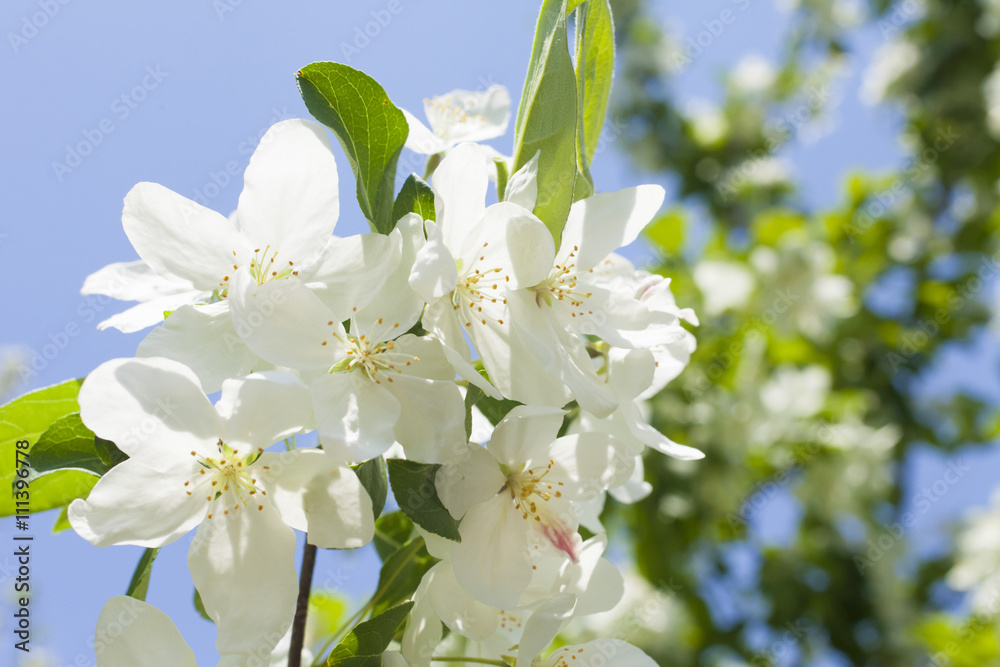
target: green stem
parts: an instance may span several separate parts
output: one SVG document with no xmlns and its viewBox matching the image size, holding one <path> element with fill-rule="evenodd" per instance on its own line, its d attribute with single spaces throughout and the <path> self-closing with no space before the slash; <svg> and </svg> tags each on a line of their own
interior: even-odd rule
<svg viewBox="0 0 1000 667">
<path fill-rule="evenodd" d="M 491 659 L 459 656 L 460 657 L 432 657 L 431 662 L 467 662 L 491 665 L 496 665 L 500 667 L 509 667 L 508 663 L 501 660 L 495 660 Z"/>
</svg>

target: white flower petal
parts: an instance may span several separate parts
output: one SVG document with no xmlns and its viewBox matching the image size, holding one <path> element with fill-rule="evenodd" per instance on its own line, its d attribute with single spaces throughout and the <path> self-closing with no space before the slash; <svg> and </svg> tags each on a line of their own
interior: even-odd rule
<svg viewBox="0 0 1000 667">
<path fill-rule="evenodd" d="M 435 485 L 439 498 L 454 518 L 461 519 L 471 507 L 490 500 L 499 493 L 506 480 L 494 456 L 484 448 L 478 445 L 466 443 L 465 447 L 451 460 L 447 460 L 437 473 Z"/>
<path fill-rule="evenodd" d="M 443 353 L 458 375 L 479 388 L 492 398 L 500 400 L 505 397 L 471 364 L 471 354 L 460 325 L 454 314 L 453 309 L 448 299 L 440 299 L 429 304 L 425 310 L 422 319 L 423 326 L 437 336 L 443 344 Z"/>
<path fill-rule="evenodd" d="M 609 193 L 598 193 L 573 204 L 564 230 L 558 257 L 564 260 L 576 245 L 577 249 L 575 259 L 577 272 L 586 271 L 594 267 L 615 250 L 632 242 L 658 211 L 665 196 L 663 188 L 657 185 L 643 185 Z"/>
<path fill-rule="evenodd" d="M 412 334 L 404 334 L 395 340 L 391 353 L 382 353 L 390 359 L 395 358 L 397 367 L 402 373 L 421 378 L 444 381 L 454 381 L 455 371 L 450 367 L 443 343 L 433 336 L 416 336 Z M 412 360 L 411 365 L 405 365 L 405 360 Z"/>
<path fill-rule="evenodd" d="M 632 474 L 629 479 L 624 484 L 609 489 L 608 493 L 612 495 L 618 502 L 625 504 L 634 504 L 649 496 L 653 489 L 650 483 L 645 481 L 644 474 L 644 466 L 641 454 L 637 454 L 635 461 L 635 466 Z"/>
<path fill-rule="evenodd" d="M 374 529 L 374 519 L 371 500 L 354 471 L 338 462 L 334 457 L 319 449 L 298 449 L 287 452 L 262 454 L 255 467 L 260 469 L 259 478 L 285 523 L 308 534 L 309 542 L 323 548 L 357 548 L 371 541 Z"/>
<path fill-rule="evenodd" d="M 470 336 L 494 385 L 499 389 L 503 396 L 530 405 L 560 407 L 572 400 L 572 396 L 559 377 L 553 370 L 553 364 L 544 355 L 548 350 L 538 345 L 527 344 L 506 325 L 499 325 L 488 320 L 484 326 L 476 326 L 475 321 L 470 331 Z M 507 298 L 518 297 L 522 292 L 513 292 Z"/>
<path fill-rule="evenodd" d="M 580 645 L 565 646 L 555 650 L 539 667 L 568 667 L 572 665 L 607 665 L 615 667 L 657 667 L 657 663 L 639 649 L 632 645 L 617 639 L 603 638 Z"/>
<path fill-rule="evenodd" d="M 589 500 L 610 487 L 618 486 L 628 480 L 634 468 L 635 455 L 628 446 L 605 433 L 584 433 L 564 436 L 555 441 L 547 454 L 555 463 L 550 478 L 563 482 L 562 495 L 569 500 Z"/>
<path fill-rule="evenodd" d="M 580 338 L 563 326 L 552 306 L 538 301 L 534 293 L 528 290 L 519 290 L 508 295 L 512 321 L 516 324 L 516 337 L 523 349 L 531 350 L 538 360 L 533 375 L 554 377 L 566 385 L 583 408 L 589 412 L 601 416 L 608 416 L 618 404 L 611 391 L 597 374 L 585 346 Z M 529 388 L 532 380 L 530 375 L 519 382 Z"/>
<path fill-rule="evenodd" d="M 525 623 L 517 654 L 516 667 L 529 667 L 536 656 L 550 644 L 565 625 L 572 619 L 577 600 L 576 595 L 566 594 L 559 594 L 542 603 L 531 614 Z"/>
<path fill-rule="evenodd" d="M 625 350 L 618 348 L 612 348 L 609 353 L 608 383 L 612 388 L 620 401 L 627 400 L 633 400 L 652 385 L 656 362 L 652 353 L 647 349 L 639 349 Z"/>
<path fill-rule="evenodd" d="M 416 253 L 408 281 L 410 288 L 420 295 L 423 300 L 429 303 L 446 295 L 455 289 L 457 281 L 456 261 L 450 249 L 446 246 L 441 226 L 426 220 L 427 241 Z"/>
<path fill-rule="evenodd" d="M 114 443 L 133 459 L 155 470 L 166 470 L 189 460 L 191 451 L 211 457 L 221 430 L 219 419 L 193 372 L 178 362 L 160 358 L 143 359 L 116 359 L 102 364 L 89 375 L 81 387 L 79 398 L 81 420 L 99 436 Z"/>
<path fill-rule="evenodd" d="M 184 485 L 196 476 L 198 464 L 188 455 L 188 464 L 164 470 L 154 470 L 132 460 L 127 460 L 109 470 L 94 487 L 86 500 L 77 499 L 69 506 L 68 515 L 70 523 L 79 535 L 94 545 L 131 544 L 148 547 L 159 547 L 176 540 L 200 523 L 208 510 L 206 498 L 200 494 L 189 494 L 190 485 Z"/>
<path fill-rule="evenodd" d="M 343 332 L 341 322 L 297 277 L 257 284 L 245 270 L 241 269 L 235 275 L 229 290 L 229 303 L 236 332 L 251 351 L 274 364 L 302 370 L 315 369 L 329 369 L 345 351 L 335 336 Z"/>
<path fill-rule="evenodd" d="M 606 500 L 606 494 L 598 494 L 594 498 L 584 501 L 577 501 L 573 503 L 574 512 L 578 519 L 579 525 L 583 526 L 593 533 L 598 534 L 605 532 L 605 528 L 600 519 Z"/>
<path fill-rule="evenodd" d="M 408 663 L 400 652 L 394 651 L 387 651 L 382 654 L 383 667 L 409 667 Z"/>
<path fill-rule="evenodd" d="M 340 465 L 315 475 L 309 483 L 303 498 L 303 508 L 309 520 L 308 537 L 309 542 L 323 548 L 351 549 L 360 547 L 370 542 L 374 534 L 374 516 L 371 498 L 352 469 Z M 328 459 L 334 458 L 327 454 Z"/>
<path fill-rule="evenodd" d="M 309 267 L 317 262 L 335 227 L 339 214 L 338 180 L 335 160 L 325 127 L 314 121 L 302 119 L 290 119 L 275 124 L 263 136 L 249 163 L 244 176 L 244 186 L 237 209 L 241 230 L 252 249 L 269 247 L 268 257 L 277 250 L 277 262 L 282 266 L 293 260 L 297 266 Z"/>
<path fill-rule="evenodd" d="M 671 457 L 681 460 L 698 460 L 704 458 L 704 453 L 695 448 L 677 443 L 648 424 L 642 416 L 637 406 L 623 405 L 620 409 L 633 436 L 645 445 Z"/>
<path fill-rule="evenodd" d="M 393 377 L 394 381 L 383 385 L 394 395 L 400 406 L 400 413 L 394 429 L 395 440 L 403 446 L 408 458 L 428 463 L 438 463 L 446 452 L 454 450 L 465 445 L 466 437 L 464 422 L 465 414 L 464 402 L 456 384 L 450 380 L 431 380 L 398 373 Z"/>
<path fill-rule="evenodd" d="M 607 560 L 601 557 L 607 546 L 608 537 L 604 534 L 595 536 L 583 543 L 579 551 L 579 559 L 578 563 L 564 562 L 560 577 L 570 581 L 565 590 L 577 596 L 577 606 L 573 612 L 578 615 L 586 615 L 612 610 L 624 596 L 624 584 L 622 576 L 615 566 Z"/>
<path fill-rule="evenodd" d="M 150 604 L 131 597 L 118 595 L 113 597 L 106 602 L 97 620 L 94 645 L 98 667 L 119 667 L 126 665 L 133 667 L 197 667 L 195 656 L 174 623 L 166 614 Z"/>
<path fill-rule="evenodd" d="M 409 131 L 404 147 L 416 153 L 430 155 L 443 152 L 449 148 L 449 143 L 444 141 L 412 114 L 405 109 L 401 109 L 407 121 L 409 127 Z"/>
<path fill-rule="evenodd" d="M 152 330 L 139 345 L 136 353 L 137 357 L 164 357 L 181 363 L 192 369 L 197 375 L 204 391 L 209 394 L 218 391 L 226 378 L 244 375 L 265 364 L 249 349 L 236 333 L 228 304 L 223 302 L 203 305 L 185 305 L 172 312 L 160 327 Z"/>
<path fill-rule="evenodd" d="M 356 308 L 361 309 L 370 303 L 384 287 L 387 280 L 399 266 L 401 251 L 401 235 L 395 232 L 389 235 L 369 233 L 330 240 L 319 265 L 306 276 L 302 275 L 311 290 L 332 311 L 339 322 L 348 319 Z"/>
<path fill-rule="evenodd" d="M 460 141 L 483 141 L 503 135 L 509 122 L 511 101 L 505 86 L 494 84 L 484 91 L 455 90 L 425 101 L 424 105 L 427 118 L 436 135 L 453 143 Z"/>
<path fill-rule="evenodd" d="M 136 261 L 112 263 L 87 276 L 81 289 L 81 295 L 103 295 L 124 301 L 146 301 L 165 296 L 196 291 L 195 287 L 188 281 L 172 276 L 162 276 L 154 271 L 141 259 Z"/>
<path fill-rule="evenodd" d="M 213 518 L 203 522 L 196 534 L 188 554 L 188 566 L 207 613 L 216 623 L 218 633 L 216 647 L 220 654 L 254 656 L 260 659 L 269 656 L 291 625 L 295 610 L 298 584 L 294 563 L 295 532 L 282 521 L 274 507 L 269 502 L 261 505 L 262 510 L 252 505 L 225 513 L 217 512 Z"/>
<path fill-rule="evenodd" d="M 198 291 L 189 291 L 159 297 L 136 305 L 112 316 L 96 325 L 98 330 L 114 328 L 124 333 L 132 333 L 163 322 L 165 313 L 173 311 L 185 306 L 203 301 L 209 297 L 209 293 Z"/>
<path fill-rule="evenodd" d="M 556 439 L 566 413 L 561 409 L 527 405 L 515 407 L 497 424 L 487 448 L 496 460 L 512 468 L 517 468 L 528 461 L 541 457 L 546 457 L 549 447 Z"/>
<path fill-rule="evenodd" d="M 460 526 L 461 542 L 452 546 L 452 562 L 456 577 L 462 587 L 482 603 L 502 609 L 514 608 L 531 579 L 531 566 L 529 552 L 529 524 L 516 509 L 509 494 L 499 494 L 495 498 L 470 508 Z"/>
<path fill-rule="evenodd" d="M 509 178 L 504 195 L 505 201 L 518 205 L 530 211 L 534 209 L 536 202 L 538 190 L 537 185 L 537 173 L 540 151 L 536 151 L 535 155 Z"/>
<path fill-rule="evenodd" d="M 448 153 L 436 169 L 432 181 L 432 187 L 435 194 L 435 210 L 437 223 L 442 229 L 443 241 L 452 254 L 457 256 L 464 240 L 473 226 L 479 221 L 485 211 L 485 200 L 489 179 L 486 161 L 479 147 L 474 144 L 461 144 Z"/>
<path fill-rule="evenodd" d="M 555 247 L 551 234 L 544 224 L 528 210 L 509 202 L 500 202 L 487 208 L 479 222 L 470 228 L 462 241 L 461 256 L 466 266 L 466 275 L 474 268 L 481 271 L 498 270 L 497 275 L 504 275 L 504 283 L 500 285 L 507 291 L 536 285 L 546 278 L 552 267 Z"/>
<path fill-rule="evenodd" d="M 425 223 L 418 214 L 410 213 L 399 220 L 390 237 L 400 238 L 401 256 L 395 269 L 385 280 L 366 306 L 353 314 L 354 321 L 361 323 L 366 329 L 379 319 L 399 324 L 399 331 L 407 331 L 419 320 L 425 301 L 408 283 L 418 251 L 422 248 L 425 242 L 423 227 Z"/>
<path fill-rule="evenodd" d="M 223 441 L 243 454 L 247 454 L 259 448 L 265 449 L 293 434 L 308 430 L 313 422 L 309 390 L 299 379 L 289 373 L 280 371 L 270 371 L 239 378 L 227 379 L 222 385 L 221 395 L 214 407 L 223 421 Z"/>
<path fill-rule="evenodd" d="M 430 667 L 431 659 L 441 640 L 443 634 L 442 625 L 435 612 L 428 593 L 428 588 L 432 585 L 435 569 L 431 568 L 423 577 L 413 596 L 414 605 L 411 610 L 409 616 L 401 643 L 401 651 L 407 663 L 413 667 Z"/>
<path fill-rule="evenodd" d="M 348 461 L 363 461 L 382 455 L 395 442 L 394 427 L 399 419 L 401 408 L 399 402 L 388 389 L 366 378 L 359 371 L 355 372 L 327 374 L 315 380 L 311 386 L 312 398 L 317 426 L 324 449 L 339 460 Z"/>
<path fill-rule="evenodd" d="M 574 323 L 578 332 L 589 335 L 596 335 L 610 345 L 621 347 L 648 347 L 677 339 L 685 333 L 677 316 L 671 313 L 653 312 L 642 302 L 628 295 L 617 294 L 582 279 L 577 288 L 589 294 Z"/>
<path fill-rule="evenodd" d="M 639 395 L 639 399 L 649 399 L 663 389 L 669 382 L 678 377 L 687 365 L 693 352 L 696 348 L 696 340 L 694 335 L 686 331 L 682 336 L 668 343 L 654 346 L 650 348 L 656 362 L 653 381 L 650 387 Z"/>
<path fill-rule="evenodd" d="M 443 561 L 433 567 L 435 574 L 428 588 L 428 593 L 436 615 L 453 631 L 475 641 L 482 641 L 493 635 L 497 628 L 497 610 L 481 603 L 463 589 L 459 584 L 450 563 Z"/>
<path fill-rule="evenodd" d="M 136 185 L 126 196 L 123 214 L 123 224 L 126 234 L 140 256 L 155 272 L 165 277 L 172 276 L 192 283 L 197 289 L 209 291 L 216 289 L 234 264 L 242 264 L 232 255 L 235 250 L 240 261 L 245 257 L 246 249 L 241 236 L 224 216 L 157 184 L 144 182 Z"/>
</svg>

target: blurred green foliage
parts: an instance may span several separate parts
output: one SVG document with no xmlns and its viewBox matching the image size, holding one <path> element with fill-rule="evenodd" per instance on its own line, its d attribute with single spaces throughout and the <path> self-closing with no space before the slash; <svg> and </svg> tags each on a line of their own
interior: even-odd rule
<svg viewBox="0 0 1000 667">
<path fill-rule="evenodd" d="M 835 0 L 800 0 L 791 15 L 781 61 L 772 70 L 737 66 L 721 80 L 723 100 L 716 108 L 685 108 L 672 85 L 676 73 L 692 62 L 685 44 L 657 23 L 643 0 L 613 2 L 621 67 L 612 115 L 635 165 L 667 174 L 677 185 L 680 200 L 646 232 L 662 259 L 658 271 L 671 278 L 678 304 L 698 312 L 697 349 L 686 371 L 652 402 L 652 422 L 671 438 L 706 451 L 704 461 L 682 462 L 655 455 L 646 458 L 646 475 L 655 491 L 634 507 L 608 503 L 603 517 L 610 530 L 632 530 L 640 574 L 650 586 L 645 597 L 631 600 L 614 625 L 620 636 L 640 644 L 664 666 L 807 664 L 824 655 L 852 665 L 1000 665 L 996 619 L 943 613 L 955 596 L 940 583 L 956 559 L 953 551 L 928 560 L 916 560 L 909 545 L 938 489 L 963 484 L 958 448 L 990 444 L 998 434 L 996 409 L 970 390 L 926 391 L 942 349 L 967 345 L 992 317 L 983 286 L 999 273 L 1000 175 L 1000 108 L 1000 4 L 974 1 L 860 2 L 867 15 L 851 15 Z M 810 211 L 775 152 L 828 110 L 830 85 L 850 47 L 850 30 L 876 28 L 887 41 L 869 71 L 871 102 L 893 105 L 904 117 L 899 132 L 910 157 L 889 174 L 845 173 L 840 202 L 830 210 Z M 904 506 L 905 465 L 918 449 L 938 449 L 946 465 L 928 497 Z M 788 508 L 786 536 L 765 542 L 754 535 L 757 520 L 777 506 Z"/>
</svg>

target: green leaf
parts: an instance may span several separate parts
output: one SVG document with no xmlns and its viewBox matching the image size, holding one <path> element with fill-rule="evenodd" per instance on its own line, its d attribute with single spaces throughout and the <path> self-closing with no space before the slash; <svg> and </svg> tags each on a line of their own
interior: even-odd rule
<svg viewBox="0 0 1000 667">
<path fill-rule="evenodd" d="M 327 62 L 309 64 L 297 72 L 296 76 L 301 95 L 310 113 L 333 131 L 345 152 L 356 178 L 358 203 L 374 231 L 388 235 L 397 221 L 393 217 L 393 195 L 397 162 L 408 134 L 408 125 L 404 115 L 389 99 L 382 87 L 371 77 L 346 65 Z"/>
<path fill-rule="evenodd" d="M 500 158 L 494 158 L 494 163 L 497 174 L 497 185 L 496 183 L 498 201 L 504 201 L 505 199 L 507 183 L 509 179 L 509 176 L 507 164 L 505 160 Z"/>
<path fill-rule="evenodd" d="M 53 534 L 58 533 L 71 528 L 68 518 L 68 506 L 64 506 L 61 510 L 52 530 Z"/>
<path fill-rule="evenodd" d="M 401 510 L 415 523 L 427 530 L 443 537 L 456 541 L 461 541 L 457 522 L 439 500 L 435 486 L 435 476 L 441 464 L 426 464 L 400 459 L 389 459 L 388 464 L 390 482 L 394 496 Z"/>
<path fill-rule="evenodd" d="M 356 465 L 352 467 L 371 499 L 375 518 L 379 517 L 384 507 L 388 491 L 388 481 L 385 460 L 381 456 Z"/>
<path fill-rule="evenodd" d="M 145 601 L 153 564 L 158 554 L 159 548 L 146 548 L 139 560 L 128 587 L 126 595 L 142 601 Z"/>
<path fill-rule="evenodd" d="M 336 666 L 381 665 L 381 655 L 393 640 L 397 630 L 407 616 L 414 602 L 405 602 L 355 626 L 347 636 L 332 650 L 325 663 L 330 666 Z"/>
<path fill-rule="evenodd" d="M 567 0 L 545 0 L 539 16 L 531 58 L 515 126 L 514 173 L 528 162 L 537 151 L 541 151 L 538 164 L 538 196 L 534 212 L 548 227 L 558 245 L 573 200 L 577 173 L 577 119 L 578 115 L 576 78 L 568 47 L 566 24 Z"/>
<path fill-rule="evenodd" d="M 113 442 L 95 436 L 95 449 L 100 459 L 109 469 L 123 462 L 129 458 L 126 454 L 119 449 Z"/>
<path fill-rule="evenodd" d="M 510 411 L 519 406 L 523 405 L 522 403 L 508 399 L 495 399 L 489 396 L 484 395 L 477 401 L 476 406 L 493 425 L 498 424 Z"/>
<path fill-rule="evenodd" d="M 339 667 L 383 667 L 382 655 L 375 655 L 373 656 L 359 656 L 346 658 L 334 663 L 327 663 L 330 664 L 335 664 Z"/>
<path fill-rule="evenodd" d="M 409 541 L 414 529 L 413 523 L 400 509 L 389 513 L 378 518 L 375 523 L 375 532 L 373 540 L 375 547 L 381 561 L 386 561 L 389 557 L 400 549 Z"/>
<path fill-rule="evenodd" d="M 577 156 L 584 168 L 589 168 L 595 156 L 605 118 L 612 85 L 615 53 L 614 28 L 609 0 L 589 0 L 577 11 L 577 46 L 576 67 L 578 91 L 581 98 L 578 130 L 580 155 Z"/>
<path fill-rule="evenodd" d="M 76 399 L 82 380 L 77 379 L 37 390 L 20 397 L 0 408 L 0 454 L 5 462 L 15 461 L 16 442 L 20 440 L 35 443 L 48 427 L 59 418 L 80 410 Z M 76 498 L 86 496 L 96 483 L 98 478 L 91 474 L 72 470 L 62 470 L 33 479 L 30 483 L 30 508 L 33 513 L 64 506 Z M 16 512 L 12 493 L 0 493 L 0 516 L 10 516 Z M 0 486 L 11 490 L 15 477 L 14 465 L 3 465 L 0 475 Z M 29 456 L 34 447 L 28 447 Z"/>
<path fill-rule="evenodd" d="M 77 470 L 101 476 L 110 469 L 100 457 L 95 445 L 95 434 L 81 422 L 78 411 L 55 420 L 39 438 L 31 450 L 31 467 L 37 474 L 41 475 L 58 470 Z"/>
<path fill-rule="evenodd" d="M 394 203 L 392 217 L 396 222 L 410 212 L 417 213 L 424 220 L 435 220 L 434 193 L 428 184 L 415 173 L 411 173 L 404 183 Z"/>
<path fill-rule="evenodd" d="M 472 432 L 472 407 L 485 396 L 484 392 L 477 386 L 470 384 L 468 387 L 465 399 L 465 428 L 467 436 L 467 440 L 471 440 Z"/>
<path fill-rule="evenodd" d="M 196 588 L 194 592 L 193 602 L 195 609 L 203 619 L 214 623 L 213 619 L 208 615 L 199 591 Z"/>
<path fill-rule="evenodd" d="M 377 601 L 373 608 L 373 615 L 378 615 L 390 607 L 411 597 L 418 587 L 423 576 L 438 560 L 429 555 L 422 537 L 417 537 L 392 554 L 384 563 L 380 572 L 376 595 Z"/>
</svg>

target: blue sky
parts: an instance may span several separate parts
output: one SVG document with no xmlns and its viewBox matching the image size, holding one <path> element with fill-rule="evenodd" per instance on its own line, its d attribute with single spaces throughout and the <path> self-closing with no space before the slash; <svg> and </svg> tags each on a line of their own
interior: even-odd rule
<svg viewBox="0 0 1000 667">
<path fill-rule="evenodd" d="M 140 181 L 157 182 L 189 197 L 209 197 L 209 206 L 227 214 L 234 208 L 242 185 L 240 175 L 258 138 L 276 119 L 308 116 L 295 87 L 294 71 L 312 61 L 335 60 L 363 70 L 380 82 L 396 104 L 421 115 L 421 99 L 456 88 L 477 89 L 496 82 L 508 86 L 516 103 L 529 56 L 537 7 L 535 2 L 477 3 L 401 0 L 266 3 L 253 0 L 180 0 L 170 3 L 84 2 L 69 0 L 7 0 L 0 11 L 0 74 L 8 91 L 2 109 L 0 190 L 7 213 L 0 222 L 0 259 L 4 272 L 0 343 L 16 343 L 38 352 L 51 341 L 66 341 L 52 358 L 39 357 L 25 390 L 83 376 L 106 359 L 133 355 L 141 336 L 96 331 L 95 324 L 121 307 L 79 296 L 84 277 L 106 264 L 137 257 L 121 228 L 122 199 Z M 52 512 L 35 520 L 33 646 L 49 648 L 58 665 L 93 665 L 90 644 L 97 615 L 107 597 L 123 592 L 141 550 L 133 547 L 93 548 L 70 531 L 49 536 Z M 834 131 L 810 145 L 792 145 L 784 155 L 794 162 L 806 202 L 821 208 L 836 201 L 843 175 L 851 168 L 888 169 L 902 158 L 893 138 L 899 119 L 890 111 L 873 112 L 858 101 L 859 71 L 882 39 L 875 30 L 860 35 L 852 73 L 842 80 Z M 677 80 L 684 96 L 718 98 L 717 76 L 746 52 L 777 58 L 783 15 L 763 0 L 741 0 L 735 21 Z M 205 665 L 213 662 L 214 627 L 194 614 L 183 540 L 160 553 L 148 599 L 172 616 Z M 373 554 L 367 549 L 357 553 L 323 553 L 316 579 L 359 594 L 374 589 Z M 695 33 L 735 2 L 725 0 L 701 3 L 659 3 L 656 10 L 683 35 Z M 634 171 L 613 145 L 593 168 L 598 189 L 607 191 L 655 179 Z M 354 184 L 346 161 L 336 145 L 341 178 L 341 236 L 367 230 L 353 195 Z M 0 655 L 9 660 L 8 619 L 3 615 Z M 914 470 L 916 476 L 940 474 L 933 461 Z M 990 480 L 982 478 L 974 502 L 984 502 Z M 494 145 L 509 154 L 510 133 Z M 237 162 L 237 177 L 223 175 L 231 162 Z M 633 248 L 632 257 L 648 257 L 643 248 Z"/>
</svg>

